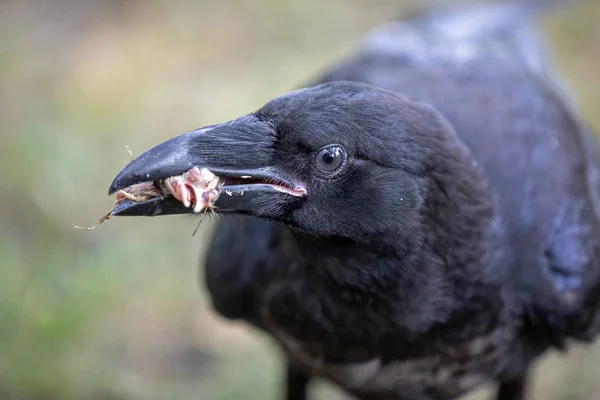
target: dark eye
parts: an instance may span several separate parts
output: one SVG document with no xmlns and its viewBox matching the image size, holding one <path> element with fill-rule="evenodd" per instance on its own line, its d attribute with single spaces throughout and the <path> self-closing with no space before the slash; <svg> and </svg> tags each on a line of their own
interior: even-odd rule
<svg viewBox="0 0 600 400">
<path fill-rule="evenodd" d="M 318 169 L 322 172 L 329 175 L 335 172 L 342 167 L 345 162 L 346 156 L 344 149 L 338 146 L 329 146 L 324 148 L 323 148 L 317 152 L 315 161 Z"/>
</svg>

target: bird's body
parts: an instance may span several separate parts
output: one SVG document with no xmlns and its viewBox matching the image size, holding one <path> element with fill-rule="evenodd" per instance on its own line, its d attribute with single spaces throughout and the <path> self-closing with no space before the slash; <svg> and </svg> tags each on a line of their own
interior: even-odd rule
<svg viewBox="0 0 600 400">
<path fill-rule="evenodd" d="M 450 399 L 490 379 L 505 382 L 505 393 L 511 393 L 510 385 L 519 386 L 533 359 L 552 346 L 562 347 L 567 336 L 590 338 L 597 332 L 596 324 L 582 322 L 594 318 L 595 309 L 581 310 L 581 306 L 598 284 L 597 239 L 600 235 L 591 192 L 586 174 L 593 174 L 584 139 L 588 134 L 570 112 L 571 104 L 557 94 L 555 84 L 545 72 L 548 60 L 532 59 L 532 49 L 510 54 L 512 41 L 499 42 L 497 34 L 477 41 L 470 37 L 457 39 L 456 47 L 439 35 L 426 42 L 422 32 L 404 24 L 392 24 L 369 37 L 360 53 L 328 71 L 313 84 L 331 81 L 355 81 L 377 86 L 431 104 L 446 118 L 481 166 L 491 194 L 493 216 L 482 208 L 480 219 L 490 218 L 484 252 L 452 243 L 469 237 L 445 237 L 444 260 L 434 259 L 425 262 L 446 264 L 442 276 L 427 276 L 427 265 L 418 265 L 419 271 L 406 271 L 400 259 L 384 259 L 349 245 L 306 238 L 284 226 L 253 218 L 229 217 L 220 222 L 207 265 L 207 280 L 216 309 L 228 317 L 245 319 L 269 332 L 282 343 L 293 365 L 307 374 L 325 376 L 365 399 Z M 423 274 L 424 281 L 412 286 L 402 274 Z M 451 303 L 448 319 L 434 320 Z M 410 32 L 414 37 L 412 43 L 406 44 Z"/>
<path fill-rule="evenodd" d="M 245 260 L 247 282 L 242 282 L 230 271 L 209 271 L 208 282 L 216 309 L 228 317 L 245 319 L 266 330 L 281 342 L 290 360 L 292 380 L 300 378 L 303 374 L 327 377 L 351 392 L 365 399 L 443 399 L 457 396 L 490 379 L 495 379 L 510 366 L 519 373 L 525 370 L 529 360 L 548 344 L 541 344 L 535 354 L 527 354 L 518 336 L 523 323 L 515 315 L 511 315 L 510 304 L 505 303 L 501 289 L 494 285 L 463 283 L 465 292 L 456 294 L 463 303 L 449 319 L 439 324 L 427 320 L 436 318 L 445 307 L 444 301 L 457 301 L 456 297 L 438 292 L 437 281 L 425 292 L 421 283 L 416 293 L 403 287 L 408 283 L 399 271 L 389 270 L 396 265 L 395 260 L 375 260 L 376 256 L 361 255 L 354 259 L 352 249 L 340 249 L 340 258 L 328 258 L 310 243 L 306 243 L 275 225 L 262 225 L 252 220 L 222 221 L 216 241 L 223 240 L 230 245 L 227 253 L 211 253 L 209 263 Z M 234 249 L 241 243 L 249 244 L 248 235 L 242 240 L 243 231 L 249 231 L 268 248 L 263 248 L 270 259 L 257 260 L 254 256 L 244 257 L 243 253 L 258 253 L 258 247 Z M 216 289 L 226 280 L 230 291 L 216 293 Z M 388 272 L 374 278 L 366 268 Z M 295 388 L 288 396 L 294 399 L 302 398 Z M 429 325 L 417 331 L 412 324 Z M 394 305 L 408 308 L 395 311 Z"/>
<path fill-rule="evenodd" d="M 498 381 L 500 400 L 524 398 L 528 372 L 535 358 L 550 348 L 564 348 L 570 339 L 592 340 L 600 328 L 599 311 L 600 291 L 600 227 L 597 216 L 598 164 L 594 140 L 561 87 L 536 33 L 519 19 L 522 5 L 512 4 L 501 8 L 419 18 L 407 23 L 392 23 L 369 36 L 358 53 L 332 68 L 305 88 L 273 100 L 256 112 L 230 122 L 194 131 L 163 143 L 131 163 L 114 181 L 112 191 L 140 181 L 175 175 L 196 164 L 210 169 L 241 195 L 221 195 L 215 211 L 241 213 L 220 220 L 206 260 L 206 282 L 216 310 L 228 318 L 244 320 L 276 337 L 289 358 L 287 400 L 304 400 L 310 376 L 325 376 L 362 400 L 416 400 L 457 398 L 485 381 Z M 253 184 L 239 191 L 240 175 L 252 175 Z M 165 214 L 162 207 L 136 215 Z"/>
</svg>

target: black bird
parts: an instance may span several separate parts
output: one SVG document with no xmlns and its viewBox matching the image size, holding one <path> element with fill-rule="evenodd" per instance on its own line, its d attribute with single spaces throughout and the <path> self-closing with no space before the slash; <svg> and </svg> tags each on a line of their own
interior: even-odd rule
<svg viewBox="0 0 600 400">
<path fill-rule="evenodd" d="M 571 341 L 592 341 L 600 328 L 600 227 L 598 223 L 598 159 L 595 140 L 553 70 L 543 42 L 530 23 L 541 1 L 432 12 L 382 27 L 368 37 L 357 52 L 305 87 L 270 101 L 259 110 L 229 122 L 195 130 L 156 146 L 127 166 L 114 180 L 109 193 L 133 184 L 180 174 L 193 166 L 208 167 L 226 184 L 215 209 L 222 214 L 206 263 L 206 280 L 216 310 L 227 318 L 244 320 L 276 337 L 288 355 L 287 400 L 304 399 L 311 376 L 324 376 L 360 399 L 453 399 L 488 381 L 498 381 L 498 400 L 525 399 L 528 374 L 538 356 L 550 349 L 565 349 Z M 160 215 L 190 212 L 169 196 L 140 203 L 125 202 L 113 215 Z"/>
</svg>

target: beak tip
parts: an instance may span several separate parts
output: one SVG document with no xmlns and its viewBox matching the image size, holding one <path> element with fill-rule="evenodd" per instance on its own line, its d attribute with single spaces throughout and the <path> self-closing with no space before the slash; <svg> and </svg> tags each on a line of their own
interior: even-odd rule
<svg viewBox="0 0 600 400">
<path fill-rule="evenodd" d="M 108 195 L 110 196 L 114 194 L 117 190 L 116 179 L 110 184 L 110 186 L 108 190 Z"/>
<path fill-rule="evenodd" d="M 113 180 L 109 188 L 108 193 L 109 197 L 119 190 L 127 186 L 128 186 L 125 181 L 127 179 L 123 179 L 123 172 L 125 171 L 121 171 Z"/>
<path fill-rule="evenodd" d="M 117 191 L 138 183 L 155 179 L 155 175 L 160 175 L 160 170 L 156 171 L 152 173 L 141 173 L 145 170 L 138 165 L 130 164 L 119 172 L 110 185 L 108 192 L 108 195 L 112 195 Z"/>
</svg>

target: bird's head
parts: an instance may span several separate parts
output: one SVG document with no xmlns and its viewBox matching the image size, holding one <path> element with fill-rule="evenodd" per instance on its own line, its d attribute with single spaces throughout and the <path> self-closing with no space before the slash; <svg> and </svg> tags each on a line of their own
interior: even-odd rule
<svg viewBox="0 0 600 400">
<path fill-rule="evenodd" d="M 110 193 L 137 183 L 165 178 L 183 173 L 194 166 L 207 168 L 219 177 L 225 186 L 215 205 L 216 213 L 239 213 L 277 221 L 307 233 L 327 237 L 343 237 L 357 242 L 400 233 L 416 235 L 426 208 L 438 207 L 433 213 L 444 212 L 444 205 L 449 202 L 469 201 L 477 198 L 479 171 L 468 151 L 461 143 L 448 123 L 432 107 L 387 91 L 359 83 L 333 82 L 292 92 L 269 102 L 258 111 L 225 123 L 194 130 L 160 144 L 133 161 L 120 172 L 110 187 Z M 130 202 L 114 211 L 115 215 L 156 215 L 188 213 L 192 211 L 171 199 L 156 198 L 140 203 Z M 432 200 L 432 194 L 443 197 Z"/>
</svg>

